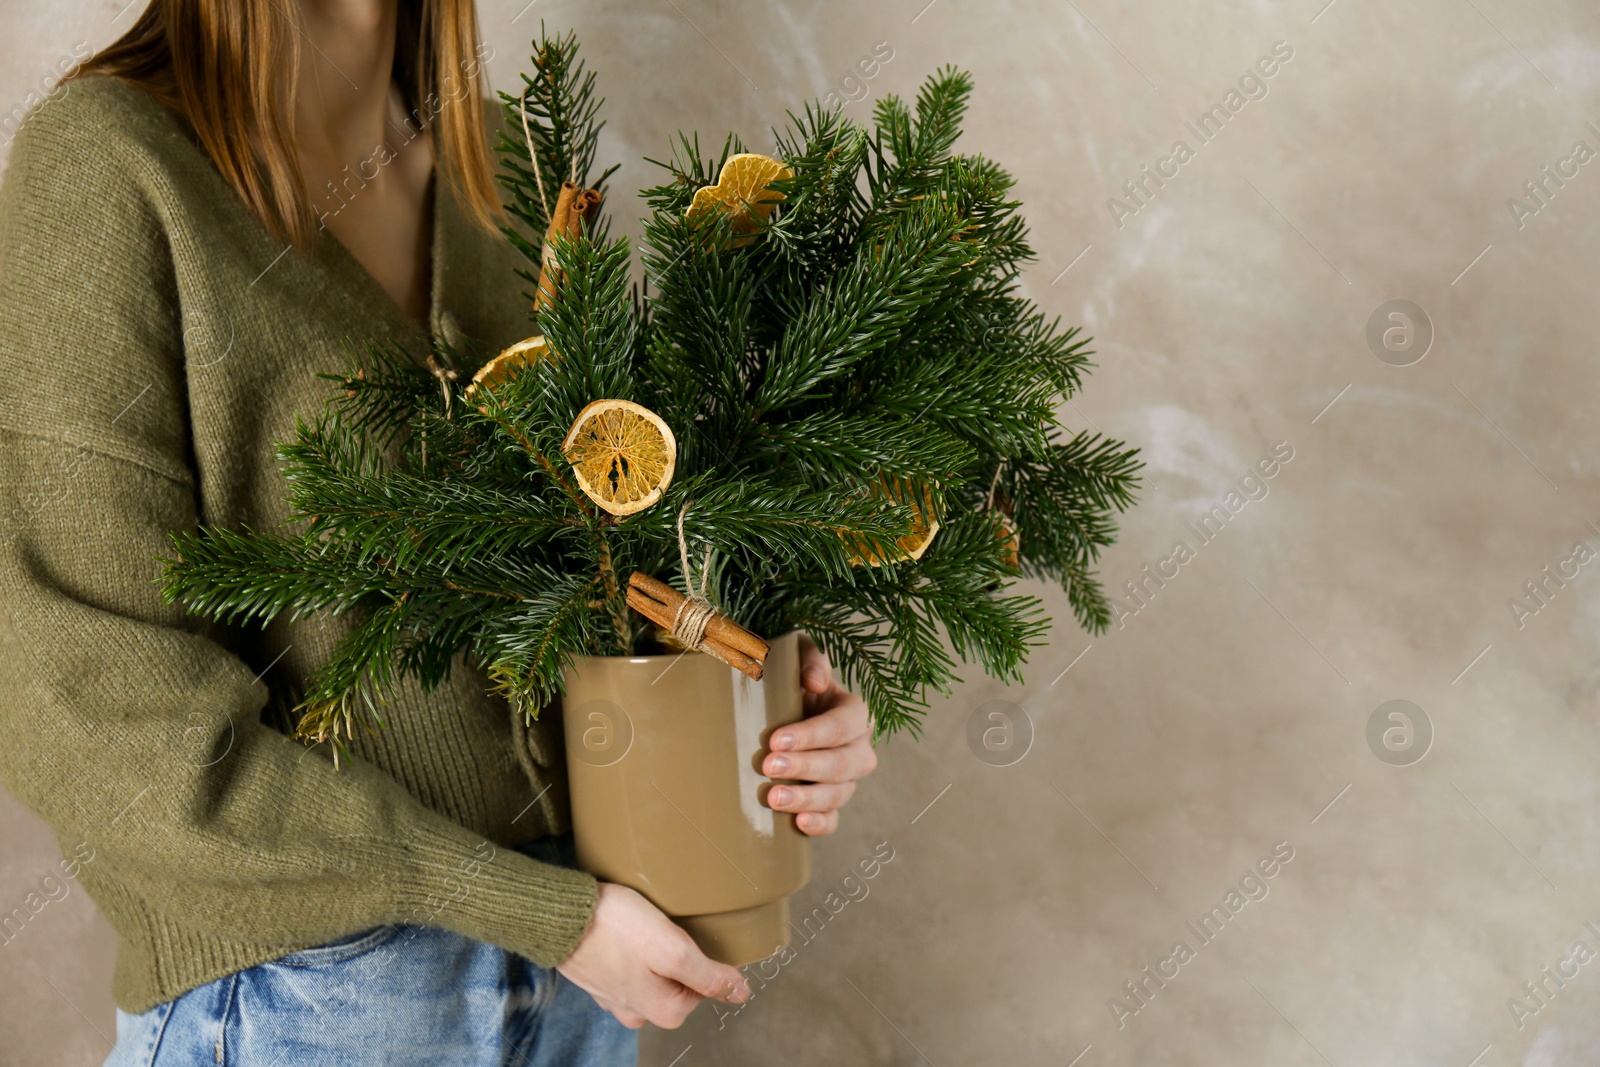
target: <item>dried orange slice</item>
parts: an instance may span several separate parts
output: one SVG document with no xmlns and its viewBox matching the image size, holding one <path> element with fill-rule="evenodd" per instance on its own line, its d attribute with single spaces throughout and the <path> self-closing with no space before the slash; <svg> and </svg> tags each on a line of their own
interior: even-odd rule
<svg viewBox="0 0 1600 1067">
<path fill-rule="evenodd" d="M 751 242 L 757 230 L 771 215 L 778 202 L 786 198 L 783 193 L 768 188 L 773 181 L 793 177 L 793 171 L 780 161 L 755 153 L 740 153 L 729 157 L 722 166 L 717 184 L 698 189 L 685 215 L 693 222 L 714 210 L 726 210 L 729 214 L 733 231 L 737 236 L 733 242 L 735 248 Z"/>
<path fill-rule="evenodd" d="M 631 515 L 654 504 L 671 483 L 676 461 L 676 440 L 670 428 L 657 414 L 642 406 L 626 400 L 608 399 L 593 401 L 580 412 L 562 443 L 563 454 L 573 467 L 580 489 L 610 515 Z"/>
<path fill-rule="evenodd" d="M 906 559 L 920 560 L 941 527 L 934 511 L 930 494 L 925 486 L 914 486 L 902 480 L 885 478 L 879 491 L 897 503 L 911 505 L 914 517 L 911 531 L 895 541 L 900 556 L 892 557 L 891 562 L 902 562 Z M 881 555 L 859 543 L 849 551 L 851 565 L 879 566 L 886 561 Z"/>
<path fill-rule="evenodd" d="M 467 397 L 473 397 L 480 387 L 487 389 L 507 381 L 518 371 L 534 365 L 554 354 L 544 335 L 534 335 L 507 348 L 484 364 L 476 373 L 464 392 Z"/>
</svg>

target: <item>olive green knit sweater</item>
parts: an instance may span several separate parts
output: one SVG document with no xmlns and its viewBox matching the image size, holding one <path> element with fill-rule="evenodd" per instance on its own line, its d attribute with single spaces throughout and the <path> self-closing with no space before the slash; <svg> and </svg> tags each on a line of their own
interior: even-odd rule
<svg viewBox="0 0 1600 1067">
<path fill-rule="evenodd" d="M 218 976 L 376 925 L 409 922 L 442 927 L 554 965 L 587 929 L 597 889 L 590 875 L 533 861 L 511 847 L 568 826 L 560 740 L 551 723 L 526 730 L 478 673 L 458 664 L 451 683 L 428 695 L 404 687 L 383 714 L 384 727 L 355 744 L 356 762 L 336 769 L 325 748 L 305 748 L 270 725 L 345 631 L 346 621 L 312 617 L 259 632 L 213 628 L 162 602 L 156 583 L 170 532 L 203 523 L 271 529 L 288 516 L 273 447 L 327 402 L 330 384 L 314 375 L 346 366 L 346 342 L 387 338 L 421 354 L 429 338 L 331 236 L 302 256 L 271 236 L 226 185 L 183 121 L 141 92 L 105 78 L 78 80 L 28 120 L 15 142 L 0 196 L 0 779 L 52 824 L 64 849 L 93 846 L 78 876 L 121 936 L 112 993 L 122 1009 L 138 1013 Z M 482 357 L 530 331 L 509 246 L 472 226 L 447 190 L 435 198 L 431 334 Z"/>
</svg>

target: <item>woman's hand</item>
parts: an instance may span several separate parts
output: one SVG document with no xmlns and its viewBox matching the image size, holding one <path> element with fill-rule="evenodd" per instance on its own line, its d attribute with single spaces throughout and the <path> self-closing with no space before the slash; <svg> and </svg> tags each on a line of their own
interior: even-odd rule
<svg viewBox="0 0 1600 1067">
<path fill-rule="evenodd" d="M 668 1030 L 680 1026 L 704 996 L 736 1005 L 749 1000 L 750 990 L 737 969 L 708 959 L 688 935 L 638 892 L 616 884 L 602 883 L 590 927 L 576 948 L 556 970 L 584 990 L 628 1028 L 637 1029 L 647 1022 Z"/>
<path fill-rule="evenodd" d="M 774 785 L 766 796 L 767 805 L 775 810 L 797 813 L 797 828 L 811 836 L 830 834 L 838 828 L 839 810 L 855 792 L 855 782 L 873 772 L 878 762 L 870 741 L 870 717 L 865 702 L 835 683 L 828 660 L 809 637 L 802 634 L 800 658 L 805 717 L 801 722 L 775 730 L 769 742 L 770 751 L 761 768 L 768 777 L 798 779 L 815 785 Z"/>
</svg>

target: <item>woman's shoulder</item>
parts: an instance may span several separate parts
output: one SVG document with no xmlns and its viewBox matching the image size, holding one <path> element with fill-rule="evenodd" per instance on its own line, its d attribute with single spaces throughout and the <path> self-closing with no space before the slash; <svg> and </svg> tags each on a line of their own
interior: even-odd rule
<svg viewBox="0 0 1600 1067">
<path fill-rule="evenodd" d="M 29 112 L 13 140 L 9 171 L 33 161 L 51 169 L 59 181 L 80 182 L 99 177 L 129 176 L 149 164 L 193 152 L 197 146 L 184 120 L 151 93 L 111 76 L 91 75 L 66 80 Z"/>
</svg>

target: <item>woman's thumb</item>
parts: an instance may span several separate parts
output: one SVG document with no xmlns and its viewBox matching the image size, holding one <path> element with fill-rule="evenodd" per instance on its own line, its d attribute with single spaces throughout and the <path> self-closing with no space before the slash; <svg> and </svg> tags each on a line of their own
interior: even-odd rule
<svg viewBox="0 0 1600 1067">
<path fill-rule="evenodd" d="M 750 996 L 749 986 L 736 968 L 710 960 L 698 948 L 692 946 L 681 958 L 671 972 L 663 972 L 663 977 L 671 978 L 702 996 L 736 1004 L 745 1002 Z"/>
</svg>

